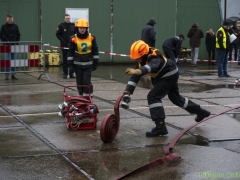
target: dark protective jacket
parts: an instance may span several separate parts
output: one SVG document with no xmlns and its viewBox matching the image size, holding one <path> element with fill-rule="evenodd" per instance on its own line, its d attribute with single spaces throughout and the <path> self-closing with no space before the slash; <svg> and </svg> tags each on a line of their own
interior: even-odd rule
<svg viewBox="0 0 240 180">
<path fill-rule="evenodd" d="M 234 44 L 238 44 L 239 43 L 240 35 L 239 36 L 240 32 L 240 29 L 237 27 L 233 27 L 235 26 L 231 27 L 230 26 L 229 31 L 230 36 L 231 34 L 235 34 L 237 38 L 237 39 L 232 42 Z"/>
<path fill-rule="evenodd" d="M 15 23 L 11 24 L 6 23 L 2 25 L 1 28 L 0 33 L 0 37 L 2 42 L 15 41 L 20 41 L 20 32 L 18 26 L 19 25 L 13 24 Z"/>
<path fill-rule="evenodd" d="M 60 41 L 60 46 L 64 47 L 68 47 L 69 43 L 69 38 L 74 35 L 75 31 L 75 27 L 74 23 L 68 23 L 64 22 L 59 24 L 56 32 L 56 36 Z"/>
<path fill-rule="evenodd" d="M 73 65 L 73 64 L 84 69 L 88 68 L 92 68 L 95 70 L 98 64 L 99 59 L 99 55 L 98 46 L 96 41 L 96 37 L 87 32 L 87 34 L 86 38 L 79 38 L 78 33 L 70 37 L 69 48 L 67 57 L 68 65 Z"/>
<path fill-rule="evenodd" d="M 191 38 L 190 39 L 190 43 L 189 41 L 190 47 L 194 48 L 195 47 L 200 47 L 201 42 L 201 38 L 204 38 L 204 34 L 201 29 L 198 28 L 198 26 L 192 26 L 192 27 L 189 31 L 187 35 L 187 37 Z"/>
<path fill-rule="evenodd" d="M 143 28 L 141 36 L 141 40 L 142 40 L 146 43 L 151 47 L 155 47 L 156 37 L 155 39 L 156 33 L 154 29 L 154 24 L 156 23 L 154 19 L 150 19 L 150 20 L 144 28 Z"/>
<path fill-rule="evenodd" d="M 133 94 L 134 91 L 141 77 L 141 76 L 151 73 L 158 74 L 153 78 L 151 75 L 151 79 L 153 86 L 162 78 L 168 77 L 178 73 L 178 70 L 175 64 L 172 60 L 161 57 L 163 56 L 157 55 L 150 55 L 152 54 L 145 56 L 144 59 L 141 64 L 138 64 L 137 62 L 135 69 L 139 69 L 138 68 L 142 71 L 142 75 L 140 76 L 136 75 L 132 75 L 129 80 L 125 90 Z"/>
<path fill-rule="evenodd" d="M 180 52 L 181 48 L 182 42 L 178 36 L 174 36 L 176 37 L 172 37 L 165 40 L 162 46 L 169 48 L 171 51 L 172 49 L 173 55 L 174 53 L 175 58 L 177 58 Z"/>
<path fill-rule="evenodd" d="M 208 31 L 207 30 L 206 35 L 205 41 L 206 49 L 209 51 L 211 51 L 216 49 L 216 37 L 214 33 L 212 34 Z"/>
</svg>

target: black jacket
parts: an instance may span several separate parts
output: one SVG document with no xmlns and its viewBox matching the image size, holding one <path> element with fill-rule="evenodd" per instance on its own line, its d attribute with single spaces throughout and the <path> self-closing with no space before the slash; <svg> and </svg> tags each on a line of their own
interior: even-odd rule
<svg viewBox="0 0 240 180">
<path fill-rule="evenodd" d="M 149 73 L 155 73 L 159 72 L 159 73 L 155 78 L 151 78 L 151 79 L 153 86 L 158 82 L 161 78 L 170 77 L 177 73 L 179 73 L 175 64 L 172 60 L 168 59 L 166 65 L 164 60 L 161 56 L 157 55 L 158 56 L 151 56 L 151 57 L 147 59 L 148 56 L 145 56 L 145 60 L 142 61 L 141 66 L 143 66 L 139 69 L 141 69 L 142 73 L 139 77 L 139 75 L 133 75 L 130 77 L 128 85 L 126 87 L 125 91 L 127 91 L 131 93 L 129 94 L 133 94 L 134 91 L 141 77 L 141 76 L 145 75 Z M 135 69 L 138 69 L 138 63 L 136 63 Z M 161 70 L 160 72 L 158 71 Z"/>
<path fill-rule="evenodd" d="M 231 43 L 235 44 L 238 44 L 239 42 L 240 36 L 239 38 L 240 29 L 238 27 L 234 27 L 234 26 L 230 28 L 229 29 L 229 34 L 232 35 L 230 34 L 235 34 L 237 38 L 234 42 Z"/>
<path fill-rule="evenodd" d="M 0 37 L 2 42 L 15 41 L 20 41 L 20 32 L 18 26 L 16 24 L 12 23 L 14 24 L 11 24 L 6 23 L 2 25 L 1 28 L 0 33 Z"/>
<path fill-rule="evenodd" d="M 142 40 L 146 43 L 151 47 L 155 47 L 156 38 L 155 37 L 156 33 L 154 29 L 154 24 L 150 22 L 148 23 L 147 24 L 144 28 L 143 28 L 141 36 L 141 40 Z"/>
<path fill-rule="evenodd" d="M 69 39 L 73 34 L 74 36 L 75 31 L 75 27 L 74 23 L 68 23 L 64 22 L 59 24 L 56 32 L 56 36 L 60 41 L 60 46 L 64 47 L 68 47 L 69 43 Z"/>
<path fill-rule="evenodd" d="M 166 47 L 173 51 L 173 53 L 175 57 L 176 58 L 177 58 L 180 52 L 181 48 L 182 41 L 178 38 L 180 37 L 174 36 L 176 37 L 172 37 L 165 40 L 162 46 Z"/>
<path fill-rule="evenodd" d="M 211 49 L 211 51 L 216 49 L 216 38 L 215 34 L 211 34 L 208 30 L 206 33 L 205 43 L 207 51 L 210 51 Z"/>
</svg>

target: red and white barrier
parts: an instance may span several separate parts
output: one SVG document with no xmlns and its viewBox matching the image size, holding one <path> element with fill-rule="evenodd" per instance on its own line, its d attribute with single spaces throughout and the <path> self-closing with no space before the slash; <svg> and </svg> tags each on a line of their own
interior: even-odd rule
<svg viewBox="0 0 240 180">
<path fill-rule="evenodd" d="M 108 52 L 99 51 L 100 54 L 105 54 L 119 56 L 129 57 L 131 55 L 121 54 L 120 54 Z M 48 44 L 44 44 L 45 47 L 47 47 L 61 49 L 69 49 L 69 48 L 58 46 L 52 46 Z M 199 62 L 218 62 L 218 60 L 196 60 Z M 180 59 L 178 60 L 185 61 L 191 61 L 191 59 L 183 58 L 184 59 Z M 239 61 L 234 61 L 232 60 L 227 62 L 234 63 L 238 62 Z"/>
<path fill-rule="evenodd" d="M 100 54 L 105 54 L 119 56 L 129 57 L 129 55 L 121 54 L 113 53 L 109 52 L 105 52 L 99 51 Z M 44 44 L 45 47 L 55 48 L 62 49 L 69 49 L 69 48 L 58 46 L 51 46 L 48 44 Z"/>
<path fill-rule="evenodd" d="M 17 55 L 15 60 L 5 59 L 1 59 L 0 62 L 0 66 L 1 68 L 6 67 L 35 67 L 39 65 L 39 58 L 37 54 L 35 59 L 35 56 L 34 59 L 19 59 L 17 58 L 22 56 L 18 55 Z M 39 46 L 37 45 L 4 45 L 6 46 L 1 45 L 0 48 L 0 53 L 37 53 L 39 52 Z M 31 56 L 25 55 L 28 58 Z"/>
</svg>

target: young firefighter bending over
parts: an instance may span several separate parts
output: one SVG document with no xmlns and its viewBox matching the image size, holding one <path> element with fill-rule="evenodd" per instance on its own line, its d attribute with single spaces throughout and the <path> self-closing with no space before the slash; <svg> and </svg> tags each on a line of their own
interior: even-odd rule
<svg viewBox="0 0 240 180">
<path fill-rule="evenodd" d="M 136 68 L 127 68 L 125 73 L 131 76 L 125 89 L 124 93 L 129 95 L 133 93 L 141 77 L 142 76 L 148 74 L 151 76 L 151 80 L 153 87 L 148 94 L 147 97 L 149 108 L 152 120 L 154 121 L 156 126 L 150 132 L 146 132 L 146 136 L 150 137 L 154 137 L 169 134 L 165 125 L 165 115 L 163 105 L 161 99 L 167 95 L 172 103 L 184 109 L 189 113 L 197 115 L 195 119 L 196 122 L 199 122 L 210 115 L 210 112 L 202 108 L 197 104 L 180 95 L 178 87 L 178 81 L 179 73 L 177 68 L 175 64 L 172 60 L 165 58 L 159 50 L 148 46 L 144 41 L 138 40 L 131 45 L 130 52 L 130 58 L 137 62 Z"/>
</svg>

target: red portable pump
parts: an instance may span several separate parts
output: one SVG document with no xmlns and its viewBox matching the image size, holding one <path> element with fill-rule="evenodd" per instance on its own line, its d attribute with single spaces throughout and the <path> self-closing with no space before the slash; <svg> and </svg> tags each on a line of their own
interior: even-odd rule
<svg viewBox="0 0 240 180">
<path fill-rule="evenodd" d="M 93 105 L 91 94 L 90 96 L 90 87 L 85 85 L 82 85 L 78 86 L 65 86 L 64 89 L 64 102 L 61 104 L 59 104 L 60 113 L 59 111 L 58 116 L 65 117 L 67 121 L 67 126 L 68 130 L 92 130 L 96 129 L 97 119 L 98 121 L 97 114 L 99 112 L 97 107 L 94 103 Z M 66 89 L 71 88 L 73 87 L 81 87 L 88 88 L 89 92 L 88 96 L 67 96 L 66 91 Z"/>
</svg>

